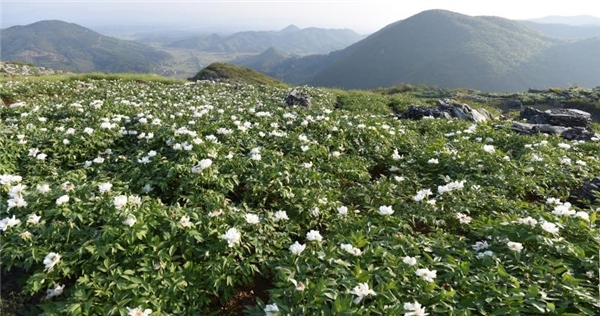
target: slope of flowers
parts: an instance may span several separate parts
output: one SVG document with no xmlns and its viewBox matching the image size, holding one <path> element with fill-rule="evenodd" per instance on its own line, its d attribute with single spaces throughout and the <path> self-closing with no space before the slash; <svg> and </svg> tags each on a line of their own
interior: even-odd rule
<svg viewBox="0 0 600 316">
<path fill-rule="evenodd" d="M 0 88 L 21 97 L 21 101 L 0 109 L 0 228 L 3 285 L 10 284 L 35 313 L 60 314 L 145 315 L 214 314 L 243 290 L 265 286 L 269 292 L 244 310 L 251 315 L 381 314 L 385 315 L 462 314 L 596 314 L 600 308 L 598 293 L 599 241 L 596 217 L 600 204 L 578 200 L 575 193 L 582 183 L 600 173 L 600 142 L 567 142 L 556 137 L 514 135 L 504 122 L 476 125 L 467 122 L 443 120 L 402 121 L 385 114 L 334 110 L 335 96 L 331 92 L 305 87 L 313 97 L 313 109 L 284 108 L 281 103 L 287 92 L 277 88 L 206 83 L 175 85 L 97 80 L 84 87 L 72 82 L 4 82 Z"/>
</svg>

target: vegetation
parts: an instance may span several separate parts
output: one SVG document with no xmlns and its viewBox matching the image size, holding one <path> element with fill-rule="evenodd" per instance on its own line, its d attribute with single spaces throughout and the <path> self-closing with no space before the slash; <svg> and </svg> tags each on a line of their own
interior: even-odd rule
<svg viewBox="0 0 600 316">
<path fill-rule="evenodd" d="M 398 120 L 389 108 L 427 100 L 416 97 L 419 89 L 394 94 L 299 87 L 313 97 L 310 109 L 281 106 L 289 87 L 211 82 L 176 84 L 88 76 L 79 80 L 17 80 L 0 82 L 0 90 L 18 101 L 0 109 L 0 208 L 1 306 L 3 314 L 64 315 L 190 314 L 215 315 L 300 315 L 505 314 L 595 315 L 600 308 L 598 295 L 599 201 L 580 200 L 577 193 L 582 184 L 600 173 L 600 141 L 570 142 L 554 136 L 525 136 L 510 131 L 510 122 L 500 121 L 476 125 L 460 120 Z"/>
<path fill-rule="evenodd" d="M 249 68 L 223 63 L 216 62 L 199 71 L 194 77 L 188 79 L 193 81 L 198 80 L 207 80 L 224 81 L 234 83 L 242 83 L 260 85 L 267 85 L 283 87 L 287 86 L 286 84 L 273 78 Z"/>
</svg>

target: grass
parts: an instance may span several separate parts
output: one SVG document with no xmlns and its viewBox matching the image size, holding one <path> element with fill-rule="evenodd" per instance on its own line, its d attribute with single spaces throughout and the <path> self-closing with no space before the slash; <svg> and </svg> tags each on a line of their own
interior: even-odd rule
<svg viewBox="0 0 600 316">
<path fill-rule="evenodd" d="M 182 84 L 186 82 L 185 80 L 181 80 L 163 77 L 153 74 L 133 74 L 129 73 L 119 74 L 91 73 L 87 73 L 85 74 L 50 75 L 42 76 L 26 76 L 4 77 L 0 77 L 0 82 L 17 81 L 29 81 L 33 82 L 38 81 L 46 81 L 55 82 L 74 81 L 105 80 L 117 80 L 143 82 L 154 82 L 166 84 Z"/>
</svg>

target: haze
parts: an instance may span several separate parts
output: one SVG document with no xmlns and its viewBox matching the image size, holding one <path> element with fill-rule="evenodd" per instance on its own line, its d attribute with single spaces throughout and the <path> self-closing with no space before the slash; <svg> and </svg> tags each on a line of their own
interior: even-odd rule
<svg viewBox="0 0 600 316">
<path fill-rule="evenodd" d="M 15 25 L 23 25 L 42 20 L 56 19 L 79 24 L 87 27 L 115 32 L 127 30 L 188 29 L 204 30 L 208 32 L 231 32 L 243 30 L 279 30 L 293 23 L 299 27 L 348 28 L 363 34 L 372 33 L 389 24 L 428 9 L 444 9 L 470 15 L 491 15 L 514 19 L 530 19 L 553 15 L 569 16 L 582 15 L 600 16 L 599 7 L 592 1 L 577 0 L 544 2 L 544 3 L 511 0 L 503 1 L 443 1 L 439 0 L 425 1 L 248 1 L 81 1 L 6 1 L 0 2 L 2 14 L 1 27 L 6 28 Z"/>
</svg>

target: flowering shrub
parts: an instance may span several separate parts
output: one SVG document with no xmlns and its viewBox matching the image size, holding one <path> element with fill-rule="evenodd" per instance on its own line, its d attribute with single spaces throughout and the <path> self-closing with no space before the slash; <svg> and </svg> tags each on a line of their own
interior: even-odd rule
<svg viewBox="0 0 600 316">
<path fill-rule="evenodd" d="M 353 107 L 335 109 L 335 92 L 303 87 L 314 99 L 311 109 L 282 107 L 287 91 L 273 87 L 199 83 L 180 85 L 93 80 L 83 88 L 74 81 L 3 81 L 0 88 L 20 101 L 0 110 L 0 228 L 3 289 L 3 305 L 17 313 L 131 315 L 217 314 L 241 297 L 252 296 L 244 312 L 253 315 L 377 314 L 400 315 L 493 313 L 498 314 L 595 314 L 600 308 L 597 290 L 599 234 L 596 218 L 600 204 L 578 200 L 575 193 L 583 182 L 600 173 L 599 142 L 567 142 L 557 137 L 513 135 L 505 122 L 476 125 L 462 121 L 429 119 L 417 122 L 397 120 L 387 111 L 375 112 Z"/>
</svg>

